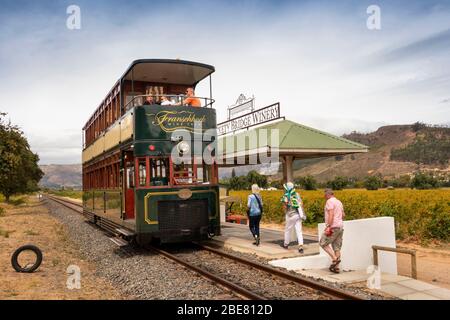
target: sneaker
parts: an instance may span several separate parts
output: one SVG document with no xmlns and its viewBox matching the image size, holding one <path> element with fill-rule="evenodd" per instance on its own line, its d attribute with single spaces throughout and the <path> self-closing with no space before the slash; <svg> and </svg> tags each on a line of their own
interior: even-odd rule
<svg viewBox="0 0 450 320">
<path fill-rule="evenodd" d="M 280 246 L 285 249 L 288 249 L 288 245 L 286 245 L 283 243 L 281 243 Z"/>
<path fill-rule="evenodd" d="M 298 251 L 301 255 L 302 254 L 304 253 L 304 249 L 303 248 L 299 248 Z"/>
</svg>

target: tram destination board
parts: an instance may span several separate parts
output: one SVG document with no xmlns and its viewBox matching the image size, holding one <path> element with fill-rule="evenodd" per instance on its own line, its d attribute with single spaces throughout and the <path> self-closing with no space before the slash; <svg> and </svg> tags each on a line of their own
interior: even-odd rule
<svg viewBox="0 0 450 320">
<path fill-rule="evenodd" d="M 217 124 L 217 131 L 219 136 L 240 130 L 271 121 L 275 120 L 280 118 L 280 103 L 276 103 L 260 109 L 259 109 L 235 118 L 226 121 L 221 123 Z"/>
</svg>

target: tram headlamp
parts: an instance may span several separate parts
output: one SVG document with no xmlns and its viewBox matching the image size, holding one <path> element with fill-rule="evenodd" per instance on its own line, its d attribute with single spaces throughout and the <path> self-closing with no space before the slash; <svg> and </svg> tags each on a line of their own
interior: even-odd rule
<svg viewBox="0 0 450 320">
<path fill-rule="evenodd" d="M 183 141 L 181 142 L 177 145 L 177 149 L 179 152 L 180 153 L 185 154 L 189 153 L 190 149 L 189 143 L 185 142 L 187 141 Z"/>
</svg>

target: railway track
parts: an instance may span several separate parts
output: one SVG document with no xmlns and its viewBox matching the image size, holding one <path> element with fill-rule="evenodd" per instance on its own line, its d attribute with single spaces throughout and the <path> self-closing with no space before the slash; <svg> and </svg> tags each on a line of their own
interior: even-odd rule
<svg viewBox="0 0 450 320">
<path fill-rule="evenodd" d="M 365 300 L 362 297 L 350 292 L 318 282 L 305 277 L 300 276 L 271 267 L 258 262 L 231 254 L 203 243 L 194 242 L 194 246 L 198 249 L 223 258 L 230 260 L 235 263 L 247 266 L 265 273 L 271 276 L 302 286 L 306 288 L 315 290 L 332 299 L 359 300 Z M 267 300 L 265 296 L 248 289 L 241 285 L 228 280 L 224 277 L 211 272 L 192 263 L 167 250 L 154 246 L 149 246 L 148 249 L 177 263 L 188 269 L 193 271 L 236 294 L 244 299 L 257 300 Z M 77 212 L 83 214 L 82 204 L 50 195 L 46 195 L 47 198 L 60 204 L 67 208 Z"/>
</svg>

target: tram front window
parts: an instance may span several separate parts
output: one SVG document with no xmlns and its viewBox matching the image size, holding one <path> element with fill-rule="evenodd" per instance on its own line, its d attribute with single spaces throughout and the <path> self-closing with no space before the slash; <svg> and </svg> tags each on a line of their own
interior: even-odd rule
<svg viewBox="0 0 450 320">
<path fill-rule="evenodd" d="M 169 184 L 169 171 L 168 158 L 150 158 L 150 185 L 153 186 L 164 186 Z"/>
<path fill-rule="evenodd" d="M 203 162 L 201 158 L 196 158 L 195 160 L 196 164 L 196 168 L 197 172 L 196 173 L 196 179 L 197 183 L 205 184 L 209 184 L 213 182 L 212 179 L 212 166 L 207 164 Z"/>
<path fill-rule="evenodd" d="M 201 157 L 195 157 L 195 158 L 184 161 L 179 164 L 173 164 L 173 178 L 174 184 L 180 185 L 187 184 L 211 184 L 215 183 L 213 175 L 212 176 L 213 169 L 212 165 L 207 164 L 203 161 Z"/>
</svg>

